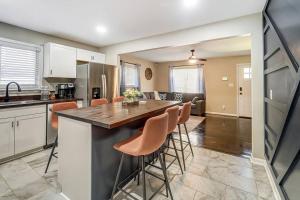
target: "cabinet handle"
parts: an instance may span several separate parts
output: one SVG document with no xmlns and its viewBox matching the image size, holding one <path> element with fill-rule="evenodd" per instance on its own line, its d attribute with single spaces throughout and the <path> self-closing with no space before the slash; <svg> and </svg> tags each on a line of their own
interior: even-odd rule
<svg viewBox="0 0 300 200">
<path fill-rule="evenodd" d="M 52 70 L 50 70 L 50 74 L 52 75 Z"/>
<path fill-rule="evenodd" d="M 92 56 L 91 59 L 94 60 L 94 56 Z"/>
<path fill-rule="evenodd" d="M 13 129 L 14 126 L 14 122 L 12 120 L 11 125 Z"/>
<path fill-rule="evenodd" d="M 17 126 L 19 126 L 19 121 L 17 121 Z"/>
</svg>

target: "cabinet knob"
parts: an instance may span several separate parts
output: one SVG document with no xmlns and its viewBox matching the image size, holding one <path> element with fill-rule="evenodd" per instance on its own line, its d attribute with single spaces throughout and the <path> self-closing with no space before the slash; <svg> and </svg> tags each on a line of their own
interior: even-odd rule
<svg viewBox="0 0 300 200">
<path fill-rule="evenodd" d="M 14 126 L 14 122 L 12 120 L 11 125 L 13 129 Z"/>
</svg>

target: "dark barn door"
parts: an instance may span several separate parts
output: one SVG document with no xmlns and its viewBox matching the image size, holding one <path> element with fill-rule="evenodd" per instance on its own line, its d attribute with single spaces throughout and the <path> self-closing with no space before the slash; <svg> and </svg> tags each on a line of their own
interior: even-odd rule
<svg viewBox="0 0 300 200">
<path fill-rule="evenodd" d="M 299 82 L 300 74 L 299 70 L 300 60 L 300 0 L 269 0 L 264 10 L 264 76 L 265 98 L 265 156 L 282 197 L 283 199 L 300 200 L 300 155 L 299 151 L 300 147 L 300 91 Z"/>
</svg>

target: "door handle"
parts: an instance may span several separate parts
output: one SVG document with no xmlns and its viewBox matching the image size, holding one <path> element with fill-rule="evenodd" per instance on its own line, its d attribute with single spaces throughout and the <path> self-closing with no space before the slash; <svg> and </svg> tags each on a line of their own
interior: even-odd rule
<svg viewBox="0 0 300 200">
<path fill-rule="evenodd" d="M 239 90 L 242 91 L 242 87 L 239 87 Z"/>
</svg>

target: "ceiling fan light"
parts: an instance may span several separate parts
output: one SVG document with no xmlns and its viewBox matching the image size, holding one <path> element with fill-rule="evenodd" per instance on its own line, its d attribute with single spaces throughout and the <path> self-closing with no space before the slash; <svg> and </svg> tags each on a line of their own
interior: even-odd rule
<svg viewBox="0 0 300 200">
<path fill-rule="evenodd" d="M 190 56 L 189 61 L 189 63 L 193 64 L 197 63 L 198 60 L 195 58 L 191 58 Z"/>
</svg>

